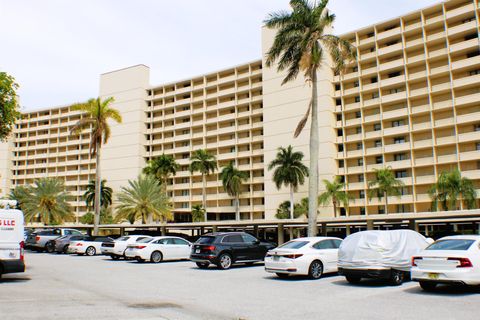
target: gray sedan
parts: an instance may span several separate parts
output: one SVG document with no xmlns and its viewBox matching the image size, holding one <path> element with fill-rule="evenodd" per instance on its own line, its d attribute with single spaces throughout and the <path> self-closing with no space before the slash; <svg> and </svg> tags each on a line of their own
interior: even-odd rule
<svg viewBox="0 0 480 320">
<path fill-rule="evenodd" d="M 82 240 L 86 237 L 82 235 L 68 235 L 61 237 L 54 240 L 54 243 L 55 247 L 54 251 L 58 253 L 67 253 L 68 247 L 71 241 L 77 241 Z"/>
</svg>

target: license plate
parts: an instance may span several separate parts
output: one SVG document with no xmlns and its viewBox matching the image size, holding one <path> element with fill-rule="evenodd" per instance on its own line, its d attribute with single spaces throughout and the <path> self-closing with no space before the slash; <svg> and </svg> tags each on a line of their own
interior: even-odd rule
<svg viewBox="0 0 480 320">
<path fill-rule="evenodd" d="M 200 249 L 196 249 L 195 252 L 196 253 L 200 253 Z"/>
<path fill-rule="evenodd" d="M 429 279 L 431 279 L 435 280 L 439 278 L 439 274 L 437 273 L 429 273 L 428 276 Z"/>
</svg>

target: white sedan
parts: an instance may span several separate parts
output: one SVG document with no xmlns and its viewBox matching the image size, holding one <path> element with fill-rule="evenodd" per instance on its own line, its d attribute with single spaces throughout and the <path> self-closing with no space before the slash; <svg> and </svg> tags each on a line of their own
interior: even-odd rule
<svg viewBox="0 0 480 320">
<path fill-rule="evenodd" d="M 110 256 L 112 259 L 116 260 L 123 257 L 128 245 L 136 243 L 138 241 L 145 239 L 152 239 L 152 236 L 142 235 L 130 235 L 128 236 L 123 236 L 117 239 L 113 242 L 106 242 L 102 243 L 101 248 L 102 254 Z"/>
<path fill-rule="evenodd" d="M 418 281 L 423 290 L 434 290 L 439 283 L 451 284 L 458 283 L 468 285 L 480 285 L 480 236 L 472 235 L 464 235 L 460 236 L 450 236 L 442 238 L 438 240 L 429 246 L 418 255 L 412 258 L 412 265 L 411 274 L 412 280 Z"/>
<path fill-rule="evenodd" d="M 111 242 L 115 241 L 112 238 L 103 236 L 92 236 L 90 237 L 86 237 L 84 240 L 72 241 L 70 243 L 67 250 L 67 253 L 83 255 L 85 254 L 89 256 L 97 255 L 98 254 L 102 254 L 101 246 L 103 242 Z"/>
<path fill-rule="evenodd" d="M 265 270 L 271 273 L 275 273 L 280 277 L 287 277 L 290 275 L 307 275 L 313 279 L 319 279 L 325 273 L 337 272 L 338 250 L 342 240 L 338 238 L 326 237 L 306 237 L 292 240 L 278 247 L 267 252 L 265 259 Z"/>
<path fill-rule="evenodd" d="M 177 237 L 163 236 L 146 239 L 138 241 L 134 244 L 127 245 L 127 249 L 125 252 L 125 257 L 135 259 L 140 262 L 146 261 L 150 261 L 154 263 L 158 263 L 165 260 L 185 260 L 189 259 L 191 248 L 191 243 L 184 239 Z"/>
</svg>

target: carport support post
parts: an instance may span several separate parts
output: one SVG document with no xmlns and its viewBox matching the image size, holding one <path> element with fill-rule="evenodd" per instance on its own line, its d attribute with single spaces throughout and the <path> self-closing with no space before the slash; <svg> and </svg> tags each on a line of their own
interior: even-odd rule
<svg viewBox="0 0 480 320">
<path fill-rule="evenodd" d="M 374 230 L 374 224 L 373 220 L 368 220 L 366 221 L 367 225 L 367 230 Z"/>
<path fill-rule="evenodd" d="M 350 225 L 347 224 L 346 227 L 346 236 L 349 236 L 351 233 Z"/>
<path fill-rule="evenodd" d="M 253 232 L 255 237 L 258 238 L 259 236 L 259 230 L 258 225 L 254 225 L 253 228 Z"/>
<path fill-rule="evenodd" d="M 293 230 L 294 231 L 293 227 L 289 227 L 289 240 L 295 239 L 294 238 L 294 234 Z"/>
<path fill-rule="evenodd" d="M 162 236 L 166 236 L 167 234 L 167 230 L 166 226 L 162 226 L 161 229 L 161 234 Z"/>
<path fill-rule="evenodd" d="M 212 228 L 212 233 L 215 232 L 217 232 L 218 229 L 216 225 L 213 225 Z"/>
<path fill-rule="evenodd" d="M 124 236 L 125 234 L 125 228 L 120 228 L 120 236 Z"/>
<path fill-rule="evenodd" d="M 412 219 L 413 220 L 409 220 L 409 229 L 413 230 L 417 232 L 419 232 L 419 227 L 417 222 L 416 224 L 416 221 Z"/>
<path fill-rule="evenodd" d="M 326 223 L 322 223 L 321 228 L 321 235 L 323 236 L 327 236 L 327 225 Z"/>
<path fill-rule="evenodd" d="M 278 224 L 278 229 L 277 227 L 278 233 L 278 245 L 280 245 L 284 243 L 284 228 L 283 224 Z"/>
</svg>

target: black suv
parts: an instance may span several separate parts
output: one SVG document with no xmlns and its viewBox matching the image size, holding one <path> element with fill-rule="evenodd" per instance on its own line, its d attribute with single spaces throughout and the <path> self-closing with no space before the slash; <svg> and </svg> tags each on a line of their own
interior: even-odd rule
<svg viewBox="0 0 480 320">
<path fill-rule="evenodd" d="M 243 232 L 222 232 L 208 234 L 201 236 L 194 244 L 191 251 L 190 260 L 196 263 L 199 268 L 207 268 L 211 264 L 215 264 L 221 269 L 229 269 L 235 263 L 242 263 L 251 264 L 258 261 L 263 261 L 267 251 L 275 247 L 273 244 L 260 241 L 251 235 Z"/>
</svg>

